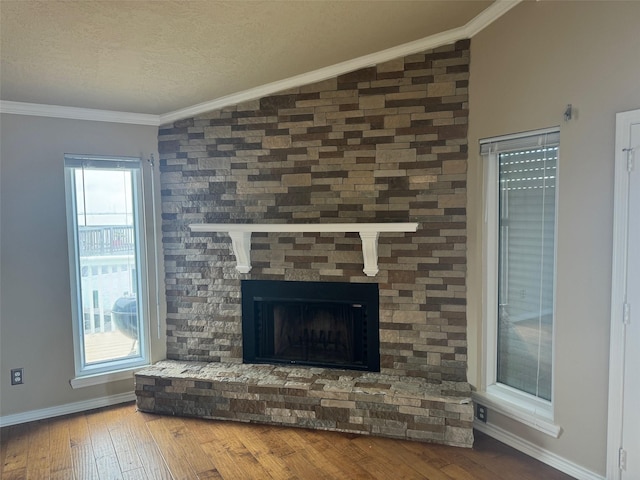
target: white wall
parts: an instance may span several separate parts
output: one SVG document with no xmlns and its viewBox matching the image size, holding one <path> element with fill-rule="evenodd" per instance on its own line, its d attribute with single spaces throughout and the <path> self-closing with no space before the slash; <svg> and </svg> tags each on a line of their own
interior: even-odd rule
<svg viewBox="0 0 640 480">
<path fill-rule="evenodd" d="M 520 4 L 472 39 L 471 54 L 469 156 L 469 249 L 468 253 L 469 323 L 469 380 L 475 387 L 482 388 L 482 291 L 483 179 L 478 139 L 559 125 L 561 129 L 558 218 L 555 388 L 556 422 L 564 429 L 557 440 L 490 411 L 489 418 L 495 425 L 584 468 L 605 475 L 611 272 L 615 113 L 640 107 L 640 2 L 526 2 Z M 570 102 L 575 108 L 575 119 L 564 123 L 563 112 Z"/>
<path fill-rule="evenodd" d="M 68 381 L 74 377 L 70 285 L 66 222 L 63 157 L 65 153 L 133 156 L 145 158 L 157 150 L 157 128 L 153 127 L 3 114 L 1 118 L 0 191 L 0 416 L 6 416 L 114 395 L 133 391 L 133 380 L 123 381 L 73 390 Z M 25 385 L 10 386 L 10 368 L 24 367 Z M 152 351 L 153 360 L 165 358 L 165 338 L 153 342 Z M 147 201 L 151 192 L 146 190 Z"/>
</svg>

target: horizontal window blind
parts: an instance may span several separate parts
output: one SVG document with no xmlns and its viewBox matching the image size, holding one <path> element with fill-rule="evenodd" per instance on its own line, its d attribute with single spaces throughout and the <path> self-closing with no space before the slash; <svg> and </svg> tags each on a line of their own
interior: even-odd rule
<svg viewBox="0 0 640 480">
<path fill-rule="evenodd" d="M 558 146 L 560 141 L 559 131 L 557 127 L 553 128 L 540 130 L 518 134 L 508 135 L 484 139 L 480 140 L 480 151 L 481 155 L 487 155 L 491 153 L 507 152 L 517 150 L 524 150 L 533 149 L 541 147 Z"/>
<path fill-rule="evenodd" d="M 93 156 L 87 156 L 65 155 L 64 161 L 66 167 L 75 168 L 98 168 L 121 169 L 141 169 L 141 162 L 140 158 L 132 157 L 120 157 L 116 158 Z"/>
<path fill-rule="evenodd" d="M 558 146 L 531 150 L 526 150 L 499 155 L 500 201 L 500 216 L 499 221 L 500 235 L 504 237 L 505 252 L 504 265 L 507 280 L 500 291 L 503 296 L 501 303 L 508 303 L 511 307 L 511 316 L 522 319 L 537 315 L 541 300 L 538 294 L 542 293 L 542 300 L 552 300 L 554 247 L 555 243 L 555 211 L 557 156 Z M 550 312 L 551 305 L 547 305 L 544 310 Z M 544 281 L 540 276 L 544 273 Z"/>
</svg>

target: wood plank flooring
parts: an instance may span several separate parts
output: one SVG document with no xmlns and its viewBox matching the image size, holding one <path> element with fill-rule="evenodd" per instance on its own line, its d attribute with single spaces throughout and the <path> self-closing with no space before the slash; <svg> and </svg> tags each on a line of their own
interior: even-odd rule
<svg viewBox="0 0 640 480">
<path fill-rule="evenodd" d="M 351 479 L 510 480 L 562 480 L 571 478 L 478 432 L 474 448 L 467 449 L 365 436 L 291 428 L 161 416 L 137 412 L 134 403 L 122 405 L 56 418 L 3 428 L 0 433 L 0 476 L 1 480 L 30 479 L 90 480 L 95 479 L 149 480 L 208 479 L 224 480 L 247 479 Z"/>
</svg>

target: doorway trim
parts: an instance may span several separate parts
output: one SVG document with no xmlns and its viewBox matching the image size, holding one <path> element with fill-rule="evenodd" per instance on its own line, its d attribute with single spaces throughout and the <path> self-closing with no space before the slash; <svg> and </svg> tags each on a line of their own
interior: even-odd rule
<svg viewBox="0 0 640 480">
<path fill-rule="evenodd" d="M 626 301 L 627 285 L 628 238 L 629 222 L 629 177 L 628 162 L 633 153 L 627 150 L 631 140 L 631 124 L 640 122 L 640 109 L 616 114 L 614 197 L 612 282 L 610 345 L 608 428 L 607 441 L 607 479 L 615 480 L 620 479 L 622 473 L 619 467 L 619 452 L 622 445 L 623 404 L 624 380 L 625 340 L 624 306 Z"/>
</svg>

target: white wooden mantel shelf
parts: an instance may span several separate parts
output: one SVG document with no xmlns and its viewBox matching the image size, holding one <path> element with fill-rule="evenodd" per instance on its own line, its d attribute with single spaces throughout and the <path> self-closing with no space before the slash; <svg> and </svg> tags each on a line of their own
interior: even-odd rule
<svg viewBox="0 0 640 480">
<path fill-rule="evenodd" d="M 237 262 L 236 269 L 242 273 L 247 273 L 252 269 L 250 256 L 251 244 L 251 236 L 253 232 L 270 233 L 331 232 L 335 233 L 348 232 L 358 232 L 361 238 L 364 262 L 363 272 L 368 276 L 375 276 L 378 272 L 378 237 L 381 232 L 415 232 L 419 224 L 414 222 L 403 222 L 399 223 L 337 223 L 313 224 L 190 224 L 191 231 L 200 233 L 215 232 L 226 232 L 231 236 L 233 250 Z"/>
</svg>

